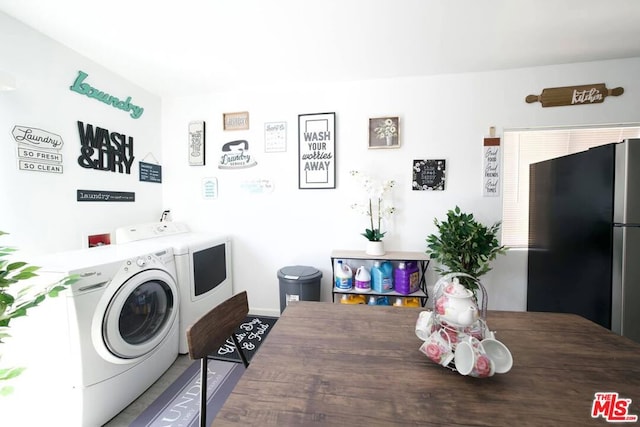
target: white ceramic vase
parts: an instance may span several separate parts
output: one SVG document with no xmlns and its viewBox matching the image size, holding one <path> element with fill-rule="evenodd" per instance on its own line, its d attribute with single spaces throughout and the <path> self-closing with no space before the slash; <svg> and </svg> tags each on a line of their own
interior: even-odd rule
<svg viewBox="0 0 640 427">
<path fill-rule="evenodd" d="M 385 254 L 384 244 L 383 241 L 369 241 L 367 242 L 366 251 L 365 249 L 366 254 L 376 256 L 380 256 Z"/>
</svg>

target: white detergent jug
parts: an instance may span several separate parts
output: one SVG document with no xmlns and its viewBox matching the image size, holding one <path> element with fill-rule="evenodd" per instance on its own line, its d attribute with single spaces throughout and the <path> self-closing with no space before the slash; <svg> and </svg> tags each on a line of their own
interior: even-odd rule
<svg viewBox="0 0 640 427">
<path fill-rule="evenodd" d="M 361 266 L 356 270 L 355 281 L 355 289 L 362 291 L 371 291 L 371 276 L 368 270 L 365 266 Z"/>
<path fill-rule="evenodd" d="M 335 273 L 335 285 L 336 289 L 343 290 L 348 290 L 352 289 L 353 278 L 353 274 L 350 266 L 345 263 L 344 264 L 342 260 L 338 260 Z"/>
</svg>

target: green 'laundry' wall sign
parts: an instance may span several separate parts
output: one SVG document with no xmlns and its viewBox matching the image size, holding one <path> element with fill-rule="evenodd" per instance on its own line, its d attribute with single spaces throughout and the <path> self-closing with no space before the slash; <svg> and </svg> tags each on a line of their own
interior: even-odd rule
<svg viewBox="0 0 640 427">
<path fill-rule="evenodd" d="M 78 75 L 75 80 L 72 86 L 70 86 L 70 90 L 102 102 L 113 107 L 130 113 L 131 118 L 138 119 L 143 113 L 145 108 L 131 104 L 131 97 L 129 96 L 124 100 L 111 95 L 84 82 L 88 75 L 88 74 L 82 71 L 78 71 Z"/>
</svg>

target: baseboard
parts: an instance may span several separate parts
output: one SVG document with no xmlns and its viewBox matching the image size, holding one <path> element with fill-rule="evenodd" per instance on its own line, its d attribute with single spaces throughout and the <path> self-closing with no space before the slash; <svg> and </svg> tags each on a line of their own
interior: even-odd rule
<svg viewBox="0 0 640 427">
<path fill-rule="evenodd" d="M 261 316 L 276 317 L 280 317 L 280 313 L 279 309 L 258 308 L 252 307 L 249 311 L 249 315 Z"/>
</svg>

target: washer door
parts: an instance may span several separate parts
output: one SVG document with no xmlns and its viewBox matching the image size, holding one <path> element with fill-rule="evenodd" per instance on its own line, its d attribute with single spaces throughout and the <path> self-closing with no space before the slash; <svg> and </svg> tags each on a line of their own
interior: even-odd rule
<svg viewBox="0 0 640 427">
<path fill-rule="evenodd" d="M 177 287 L 172 277 L 164 271 L 153 269 L 143 271 L 129 278 L 116 292 L 109 303 L 103 319 L 102 332 L 105 344 L 111 353 L 121 358 L 128 359 L 136 358 L 147 354 L 159 345 L 169 333 L 176 319 L 177 309 Z"/>
</svg>

